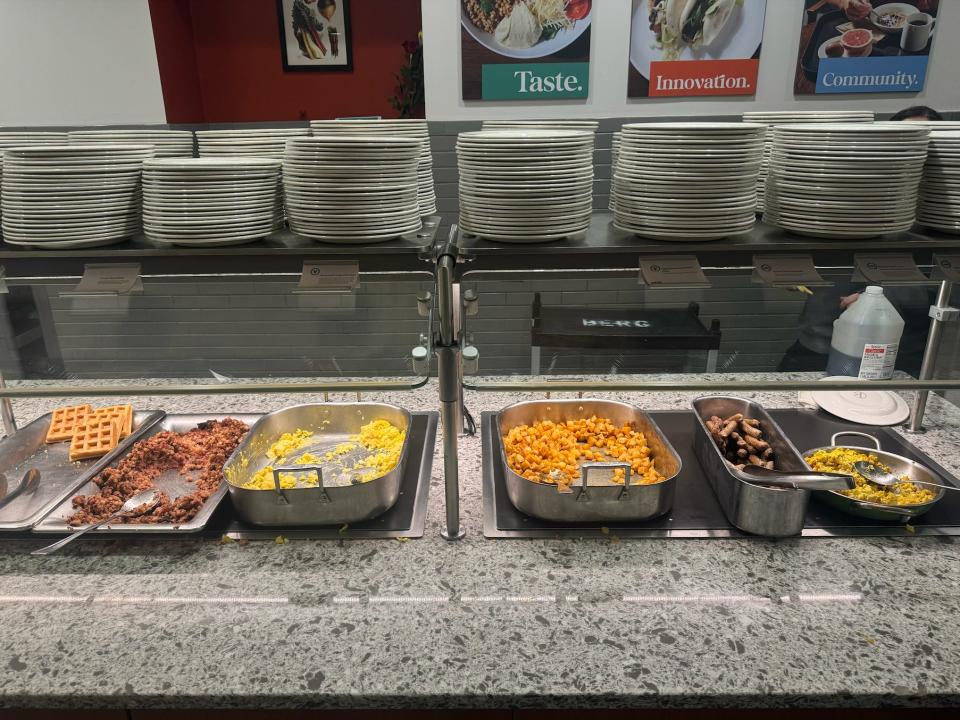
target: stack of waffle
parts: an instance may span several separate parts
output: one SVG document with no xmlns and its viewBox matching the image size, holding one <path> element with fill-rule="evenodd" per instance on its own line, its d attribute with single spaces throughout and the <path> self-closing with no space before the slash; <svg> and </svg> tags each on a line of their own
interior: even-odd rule
<svg viewBox="0 0 960 720">
<path fill-rule="evenodd" d="M 120 441 L 132 433 L 133 410 L 131 405 L 120 405 L 94 409 L 89 405 L 59 407 L 53 411 L 49 428 L 45 439 L 47 443 L 70 442 L 69 459 L 73 461 L 102 457 L 117 447 Z"/>
</svg>

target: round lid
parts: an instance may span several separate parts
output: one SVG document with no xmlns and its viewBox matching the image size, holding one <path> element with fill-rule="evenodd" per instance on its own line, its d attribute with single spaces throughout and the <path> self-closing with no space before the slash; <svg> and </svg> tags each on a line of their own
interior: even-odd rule
<svg viewBox="0 0 960 720">
<path fill-rule="evenodd" d="M 845 391 L 827 390 L 814 390 L 811 395 L 820 408 L 847 421 L 876 426 L 889 426 L 904 422 L 909 418 L 910 410 L 905 400 L 894 392 L 883 390 L 856 390 Z M 851 377 L 826 377 L 823 381 L 850 381 Z M 866 386 L 870 381 L 863 381 Z"/>
</svg>

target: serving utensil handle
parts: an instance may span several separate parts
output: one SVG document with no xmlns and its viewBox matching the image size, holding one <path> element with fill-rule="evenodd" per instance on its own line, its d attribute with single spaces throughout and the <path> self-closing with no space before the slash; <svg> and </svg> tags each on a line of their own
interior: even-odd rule
<svg viewBox="0 0 960 720">
<path fill-rule="evenodd" d="M 55 552 L 64 546 L 72 542 L 84 534 L 99 527 L 108 523 L 123 514 L 122 512 L 117 512 L 112 514 L 103 520 L 87 526 L 76 531 L 64 538 L 52 544 L 36 550 L 32 551 L 31 555 L 45 556 Z"/>
</svg>

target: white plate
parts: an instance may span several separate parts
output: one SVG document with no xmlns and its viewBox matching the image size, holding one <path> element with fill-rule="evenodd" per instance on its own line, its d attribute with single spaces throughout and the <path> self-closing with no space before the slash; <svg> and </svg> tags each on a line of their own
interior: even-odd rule
<svg viewBox="0 0 960 720">
<path fill-rule="evenodd" d="M 899 395 L 893 392 L 884 390 L 865 390 L 844 391 L 828 390 L 815 390 L 810 393 L 816 404 L 824 410 L 846 421 L 871 426 L 893 426 L 904 422 L 910 417 L 910 410 L 906 401 Z M 850 381 L 854 379 L 850 377 L 826 377 L 823 381 Z M 869 385 L 871 381 L 863 381 L 865 385 Z"/>
<path fill-rule="evenodd" d="M 498 55 L 511 58 L 524 59 L 542 58 L 560 52 L 574 42 L 585 32 L 589 29 L 592 18 L 592 10 L 584 19 L 576 21 L 572 27 L 560 31 L 551 39 L 538 43 L 531 47 L 522 49 L 505 47 L 498 42 L 492 33 L 486 32 L 474 25 L 461 1 L 461 25 L 479 44 Z"/>
</svg>

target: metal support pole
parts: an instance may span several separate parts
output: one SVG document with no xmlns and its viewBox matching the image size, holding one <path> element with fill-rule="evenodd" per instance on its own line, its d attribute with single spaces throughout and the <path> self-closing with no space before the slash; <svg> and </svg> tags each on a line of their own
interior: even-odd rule
<svg viewBox="0 0 960 720">
<path fill-rule="evenodd" d="M 5 397 L 0 399 L 0 421 L 2 421 L 3 429 L 7 437 L 13 436 L 17 431 L 17 427 L 11 399 Z M 1 372 L 0 375 L 0 388 L 5 388 L 6 384 Z"/>
<path fill-rule="evenodd" d="M 441 534 L 446 540 L 456 540 L 464 537 L 465 532 L 460 526 L 459 508 L 458 437 L 463 428 L 461 354 L 456 332 L 454 304 L 456 295 L 453 281 L 455 260 L 450 254 L 441 254 L 437 261 L 437 303 L 439 318 L 439 342 L 435 343 L 435 350 L 438 360 L 438 379 L 443 437 L 446 525 Z"/>
<path fill-rule="evenodd" d="M 934 374 L 945 323 L 935 314 L 937 309 L 948 309 L 953 287 L 952 282 L 944 280 L 941 284 L 938 293 L 935 307 L 931 309 L 931 321 L 925 351 L 918 380 L 931 380 Z M 922 424 L 929 395 L 928 390 L 917 391 L 908 428 L 909 432 L 923 432 Z"/>
</svg>

